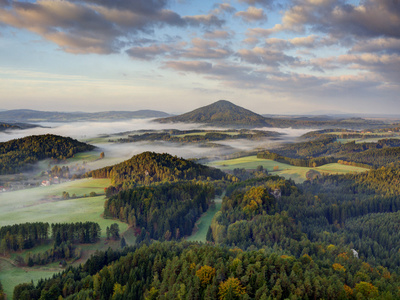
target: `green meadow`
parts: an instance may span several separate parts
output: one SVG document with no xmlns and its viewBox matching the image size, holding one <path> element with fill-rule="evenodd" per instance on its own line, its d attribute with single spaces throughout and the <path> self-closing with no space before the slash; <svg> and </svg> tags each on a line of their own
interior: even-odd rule
<svg viewBox="0 0 400 300">
<path fill-rule="evenodd" d="M 88 178 L 45 187 L 38 187 L 19 191 L 0 193 L 0 226 L 29 222 L 47 222 L 51 223 L 76 222 L 83 222 L 90 221 L 99 223 L 101 230 L 101 240 L 95 244 L 76 245 L 82 249 L 82 257 L 74 263 L 75 265 L 85 261 L 97 250 L 106 250 L 110 247 L 115 248 L 119 247 L 121 241 L 106 241 L 106 228 L 114 223 L 118 223 L 121 235 L 125 236 L 127 244 L 134 244 L 135 238 L 132 231 L 128 229 L 128 225 L 117 220 L 102 218 L 105 198 L 104 193 L 104 188 L 110 185 L 110 179 L 94 179 Z M 21 283 L 33 281 L 36 282 L 41 278 L 49 277 L 53 274 L 62 270 L 57 263 L 50 264 L 45 266 L 36 266 L 32 268 L 24 267 L 19 267 L 14 264 L 14 260 L 17 255 L 25 257 L 27 252 L 38 253 L 48 250 L 51 246 L 50 244 L 45 244 L 35 248 L 12 254 L 10 258 L 0 258 L 0 280 L 4 286 L 5 292 L 9 295 L 8 299 L 12 299 L 12 294 L 14 286 Z M 63 191 L 67 191 L 70 195 L 75 194 L 78 198 L 74 199 L 62 200 L 61 197 Z M 88 196 L 91 191 L 101 195 L 95 197 L 84 197 L 85 193 Z"/>
<path fill-rule="evenodd" d="M 110 179 L 93 179 L 89 178 L 59 184 L 46 187 L 41 186 L 34 188 L 19 191 L 0 193 L 0 226 L 29 222 L 47 222 L 51 223 L 70 222 L 77 222 L 92 221 L 100 224 L 102 231 L 102 236 L 105 236 L 106 227 L 116 222 L 118 222 L 122 233 L 127 229 L 127 224 L 112 220 L 103 219 L 101 215 L 103 212 L 105 198 L 104 195 L 104 188 L 110 185 Z M 63 191 L 67 191 L 71 197 L 74 193 L 78 198 L 74 199 L 62 200 L 62 195 Z M 101 195 L 94 197 L 83 197 L 89 195 L 91 191 Z"/>
<path fill-rule="evenodd" d="M 196 223 L 195 230 L 193 234 L 187 238 L 187 241 L 193 241 L 206 242 L 206 237 L 208 229 L 215 214 L 221 209 L 222 203 L 222 198 L 223 196 L 219 197 L 221 198 L 217 198 L 213 201 L 215 201 L 215 205 L 214 205 L 207 210 L 200 218 Z"/>
<path fill-rule="evenodd" d="M 286 164 L 267 159 L 260 159 L 255 156 L 247 156 L 243 157 L 229 160 L 215 161 L 208 164 L 210 166 L 219 168 L 222 170 L 232 170 L 236 168 L 254 169 L 258 166 L 262 166 L 267 169 L 270 174 L 274 174 L 282 176 L 287 179 L 291 179 L 298 183 L 303 183 L 306 179 L 306 173 L 311 169 L 317 170 L 321 173 L 336 174 L 343 174 L 353 172 L 363 172 L 368 170 L 364 168 L 344 165 L 336 163 L 329 164 L 314 168 L 303 167 L 299 167 Z M 278 167 L 278 170 L 274 171 L 274 167 Z"/>
</svg>

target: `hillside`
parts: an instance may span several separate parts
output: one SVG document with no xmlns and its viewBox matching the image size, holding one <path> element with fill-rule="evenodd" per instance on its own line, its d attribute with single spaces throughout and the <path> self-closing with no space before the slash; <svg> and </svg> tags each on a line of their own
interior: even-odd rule
<svg viewBox="0 0 400 300">
<path fill-rule="evenodd" d="M 24 122 L 31 121 L 29 122 L 42 121 L 54 122 L 89 121 L 102 121 L 109 120 L 107 121 L 139 118 L 157 118 L 170 116 L 169 114 L 159 111 L 150 110 L 128 111 L 109 111 L 92 113 L 80 112 L 59 112 L 41 111 L 25 109 L 19 109 L 17 110 L 0 111 L 0 120 L 4 122 Z"/>
<path fill-rule="evenodd" d="M 265 118 L 251 111 L 236 105 L 226 100 L 220 100 L 207 106 L 201 107 L 190 112 L 177 116 L 160 119 L 155 120 L 162 123 L 174 123 L 178 122 L 191 123 L 203 123 L 217 125 L 240 125 L 248 127 L 249 126 L 269 126 Z"/>
<path fill-rule="evenodd" d="M 40 160 L 49 158 L 61 160 L 72 157 L 75 153 L 93 150 L 94 146 L 80 142 L 71 138 L 48 134 L 46 135 L 29 136 L 20 139 L 16 139 L 6 142 L 0 143 L 0 174 L 12 174 L 29 169 L 30 166 Z"/>
<path fill-rule="evenodd" d="M 119 164 L 92 171 L 86 174 L 94 178 L 111 178 L 113 185 L 124 189 L 135 186 L 138 184 L 149 184 L 155 182 L 168 182 L 180 180 L 205 179 L 209 178 L 214 180 L 223 179 L 226 174 L 219 170 L 198 164 L 191 161 L 176 157 L 166 153 L 162 154 L 151 152 L 145 152 L 134 156 L 130 159 Z"/>
</svg>

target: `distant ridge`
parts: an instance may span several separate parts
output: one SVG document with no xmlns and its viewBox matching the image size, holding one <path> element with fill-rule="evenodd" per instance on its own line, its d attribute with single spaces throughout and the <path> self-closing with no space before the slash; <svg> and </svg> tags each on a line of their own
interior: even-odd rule
<svg viewBox="0 0 400 300">
<path fill-rule="evenodd" d="M 252 126 L 269 126 L 264 117 L 242 107 L 236 105 L 226 100 L 221 100 L 203 107 L 201 107 L 190 112 L 177 116 L 158 119 L 155 121 L 162 123 L 174 123 L 178 122 L 191 123 L 203 123 L 215 125 L 229 125 Z"/>
<path fill-rule="evenodd" d="M 0 111 L 0 121 L 5 122 L 33 122 L 37 121 L 60 122 L 83 121 L 114 121 L 126 119 L 155 118 L 167 117 L 171 115 L 164 112 L 152 110 L 124 111 L 108 111 L 91 113 L 83 112 L 61 112 L 41 111 L 26 109 L 19 109 L 15 110 Z"/>
</svg>

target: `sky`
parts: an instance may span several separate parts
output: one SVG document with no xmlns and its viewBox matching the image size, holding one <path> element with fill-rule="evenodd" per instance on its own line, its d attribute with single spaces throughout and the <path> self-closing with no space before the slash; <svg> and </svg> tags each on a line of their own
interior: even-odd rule
<svg viewBox="0 0 400 300">
<path fill-rule="evenodd" d="M 24 1 L 0 0 L 0 109 L 31 109 L 51 111 L 91 111 L 152 109 L 173 113 L 182 113 L 224 99 L 259 113 L 268 114 L 302 114 L 314 112 L 382 113 L 395 114 L 400 111 L 400 0 L 394 0 L 233 0 L 229 1 L 155 0 L 36 0 Z"/>
</svg>

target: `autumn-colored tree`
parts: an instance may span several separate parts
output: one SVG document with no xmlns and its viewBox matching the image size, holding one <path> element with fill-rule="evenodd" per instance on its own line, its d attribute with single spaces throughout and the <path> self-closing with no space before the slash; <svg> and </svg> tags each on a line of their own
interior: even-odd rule
<svg viewBox="0 0 400 300">
<path fill-rule="evenodd" d="M 225 281 L 220 283 L 219 288 L 219 298 L 220 300 L 231 299 L 239 299 L 242 294 L 243 296 L 246 292 L 245 291 L 245 287 L 242 287 L 239 279 L 231 277 L 232 278 L 229 278 Z"/>
<path fill-rule="evenodd" d="M 355 285 L 354 292 L 355 295 L 361 294 L 363 296 L 368 299 L 369 298 L 377 298 L 379 294 L 378 290 L 379 289 L 370 283 L 363 281 L 361 281 Z"/>
<path fill-rule="evenodd" d="M 346 270 L 342 265 L 338 263 L 334 263 L 332 266 L 335 271 L 345 272 Z"/>
<path fill-rule="evenodd" d="M 203 286 L 205 286 L 210 283 L 215 275 L 216 271 L 215 268 L 211 267 L 212 266 L 204 265 L 206 266 L 202 266 L 200 269 L 196 271 L 196 276 L 199 278 L 202 285 Z"/>
</svg>

